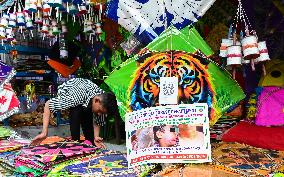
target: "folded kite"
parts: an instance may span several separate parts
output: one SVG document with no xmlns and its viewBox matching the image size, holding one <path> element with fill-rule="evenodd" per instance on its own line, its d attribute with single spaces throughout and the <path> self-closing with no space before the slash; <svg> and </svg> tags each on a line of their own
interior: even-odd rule
<svg viewBox="0 0 284 177">
<path fill-rule="evenodd" d="M 67 77 L 76 71 L 81 65 L 81 63 L 79 59 L 75 59 L 72 66 L 68 66 L 57 61 L 50 59 L 47 63 L 54 69 L 64 77 Z"/>
<path fill-rule="evenodd" d="M 3 83 L 3 84 L 2 88 L 0 85 L 0 121 L 1 121 L 18 112 L 19 110 L 20 103 L 15 93 L 12 88 L 10 83 Z"/>
<path fill-rule="evenodd" d="M 50 170 L 52 166 L 71 159 L 77 158 L 84 155 L 90 154 L 95 152 L 98 148 L 84 144 L 76 142 L 56 142 L 56 143 L 41 145 L 34 147 L 27 147 L 22 149 L 20 154 L 15 160 L 15 164 L 17 172 L 29 174 L 37 175 L 41 176 L 45 174 Z"/>
</svg>

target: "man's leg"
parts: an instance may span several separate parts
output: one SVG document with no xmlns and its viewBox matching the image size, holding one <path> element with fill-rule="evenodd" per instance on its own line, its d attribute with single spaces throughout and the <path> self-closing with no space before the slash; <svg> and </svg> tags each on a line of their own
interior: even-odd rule
<svg viewBox="0 0 284 177">
<path fill-rule="evenodd" d="M 84 109 L 84 113 L 81 119 L 82 130 L 86 140 L 88 140 L 94 144 L 94 135 L 93 118 L 93 114 L 91 108 L 82 108 Z"/>
<path fill-rule="evenodd" d="M 84 118 L 83 115 L 84 117 L 83 111 L 83 107 L 81 105 L 71 108 L 70 109 L 69 117 L 70 121 L 70 128 L 72 140 L 80 141 L 80 119 Z"/>
</svg>

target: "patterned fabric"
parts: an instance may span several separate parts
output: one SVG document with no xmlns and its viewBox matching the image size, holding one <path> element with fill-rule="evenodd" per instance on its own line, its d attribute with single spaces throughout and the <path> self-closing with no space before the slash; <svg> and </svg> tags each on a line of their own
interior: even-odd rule
<svg viewBox="0 0 284 177">
<path fill-rule="evenodd" d="M 240 175 L 233 170 L 228 169 L 228 168 L 215 165 L 210 165 L 196 164 L 192 165 L 193 164 L 180 167 L 182 166 L 173 166 L 165 169 L 161 172 L 160 172 L 156 175 L 153 177 L 175 177 L 179 176 L 190 177 L 239 177 Z"/>
<path fill-rule="evenodd" d="M 57 97 L 51 99 L 49 105 L 50 110 L 53 112 L 67 109 L 71 107 L 74 107 L 81 104 L 82 105 L 86 107 L 88 106 L 90 100 L 96 95 L 103 93 L 103 90 L 102 90 L 95 84 L 89 80 L 80 78 L 75 78 L 67 81 L 58 87 L 58 90 Z"/>
<path fill-rule="evenodd" d="M 86 158 L 80 162 L 75 163 L 65 167 L 62 170 L 74 175 L 83 175 L 85 174 L 97 176 L 119 176 L 132 177 L 136 177 L 137 175 L 134 171 L 133 169 L 128 169 L 128 163 L 126 158 L 124 154 L 111 154 L 109 155 L 105 155 L 91 158 L 91 159 Z"/>
<path fill-rule="evenodd" d="M 14 162 L 15 158 L 19 155 L 20 151 L 18 150 L 14 150 L 16 151 L 12 151 L 0 153 L 0 163 L 5 163 L 11 166 L 14 166 Z"/>
<path fill-rule="evenodd" d="M 267 175 L 273 171 L 277 171 L 277 170 L 284 162 L 284 151 L 264 150 L 266 149 L 255 148 L 251 146 L 235 143 L 221 143 L 217 144 L 212 144 L 212 155 L 213 163 L 219 165 L 223 165 L 229 168 L 237 170 L 240 175 L 245 176 L 253 176 L 258 175 L 263 176 Z"/>
<path fill-rule="evenodd" d="M 15 160 L 16 165 L 16 170 L 21 173 L 33 174 L 33 175 L 37 176 L 37 175 L 41 176 L 48 173 L 52 166 L 59 163 L 88 154 L 96 152 L 97 148 L 93 146 L 88 145 L 75 142 L 57 142 L 57 143 L 41 145 L 34 147 L 27 147 L 22 149 L 20 154 Z"/>
<path fill-rule="evenodd" d="M 245 110 L 246 110 L 245 114 L 245 118 L 251 121 L 254 121 L 256 117 L 257 107 L 257 102 L 258 98 L 262 91 L 263 87 L 257 87 L 253 93 L 249 96 L 248 100 L 245 105 Z"/>
<path fill-rule="evenodd" d="M 78 176 L 82 176 L 86 175 L 103 177 L 106 176 L 114 176 L 135 177 L 139 175 L 135 172 L 140 170 L 137 170 L 132 169 L 128 167 L 128 163 L 124 153 L 117 152 L 103 149 L 99 149 L 96 153 L 65 162 L 57 165 L 48 173 L 48 177 L 59 176 L 57 175 L 73 176 L 71 175 Z M 146 166 L 143 171 L 147 171 Z"/>
<path fill-rule="evenodd" d="M 256 116 L 257 109 L 256 108 L 257 96 L 254 92 L 249 98 L 249 99 L 246 105 L 246 118 L 249 120 L 253 120 L 253 122 Z"/>
<path fill-rule="evenodd" d="M 22 142 L 15 140 L 1 140 L 0 143 L 0 153 L 2 152 L 6 152 L 15 150 L 19 149 L 24 146 L 27 145 L 28 142 Z"/>
<path fill-rule="evenodd" d="M 229 129 L 233 127 L 235 125 L 240 121 L 240 117 L 234 117 L 222 116 L 214 125 L 210 127 L 210 136 L 211 140 L 221 140 L 221 137 L 225 131 L 226 132 Z"/>
<path fill-rule="evenodd" d="M 263 89 L 259 97 L 258 96 L 257 107 L 257 112 L 255 122 L 256 125 L 265 126 L 273 126 L 284 125 L 284 116 L 283 112 L 284 108 L 284 103 L 283 99 L 284 95 L 284 88 L 282 87 L 276 87 L 272 86 L 270 87 L 263 87 Z"/>
</svg>

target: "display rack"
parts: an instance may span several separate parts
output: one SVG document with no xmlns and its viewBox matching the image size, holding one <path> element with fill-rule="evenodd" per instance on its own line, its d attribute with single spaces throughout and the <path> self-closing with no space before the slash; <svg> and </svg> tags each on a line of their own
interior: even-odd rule
<svg viewBox="0 0 284 177">
<path fill-rule="evenodd" d="M 17 45 L 11 46 L 13 45 L 3 44 L 5 45 L 0 45 L 0 53 L 9 54 L 11 50 L 16 50 L 19 56 L 20 55 L 40 55 L 42 60 L 45 60 L 50 50 L 50 49 L 34 47 L 23 45 Z M 27 71 L 17 71 L 16 76 L 15 74 L 14 78 L 19 79 L 21 79 L 21 77 L 27 77 L 32 79 L 30 80 L 41 80 L 38 78 L 41 78 L 48 77 L 50 82 L 53 83 L 57 88 L 58 83 L 57 82 L 58 76 L 55 72 L 50 70 L 43 73 L 39 73 Z M 69 122 L 62 119 L 61 118 L 61 114 L 60 112 L 56 112 L 56 125 L 68 124 Z M 50 100 L 51 96 L 45 95 L 41 95 L 38 97 L 45 97 Z M 3 123 L 4 125 L 8 125 L 9 123 L 9 119 L 6 119 Z M 25 99 L 23 98 L 18 98 L 21 99 Z"/>
<path fill-rule="evenodd" d="M 0 53 L 9 53 L 9 51 L 13 50 L 17 50 L 18 53 L 23 54 L 40 55 L 47 55 L 49 51 L 49 49 L 40 48 L 34 47 L 25 46 L 21 45 L 13 45 L 15 46 L 5 44 L 4 45 L 0 45 Z"/>
</svg>

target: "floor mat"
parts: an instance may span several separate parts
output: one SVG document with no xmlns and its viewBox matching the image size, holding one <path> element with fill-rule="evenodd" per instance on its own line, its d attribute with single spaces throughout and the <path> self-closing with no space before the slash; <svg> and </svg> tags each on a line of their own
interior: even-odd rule
<svg viewBox="0 0 284 177">
<path fill-rule="evenodd" d="M 259 176 L 267 175 L 273 172 L 278 170 L 282 165 L 284 161 L 284 151 L 269 150 L 257 148 L 247 145 L 236 143 L 225 143 L 223 142 L 221 143 L 212 144 L 212 155 L 213 163 L 219 165 L 223 165 L 229 168 L 232 168 L 238 170 L 240 174 L 247 176 L 252 176 L 261 175 Z"/>
</svg>

